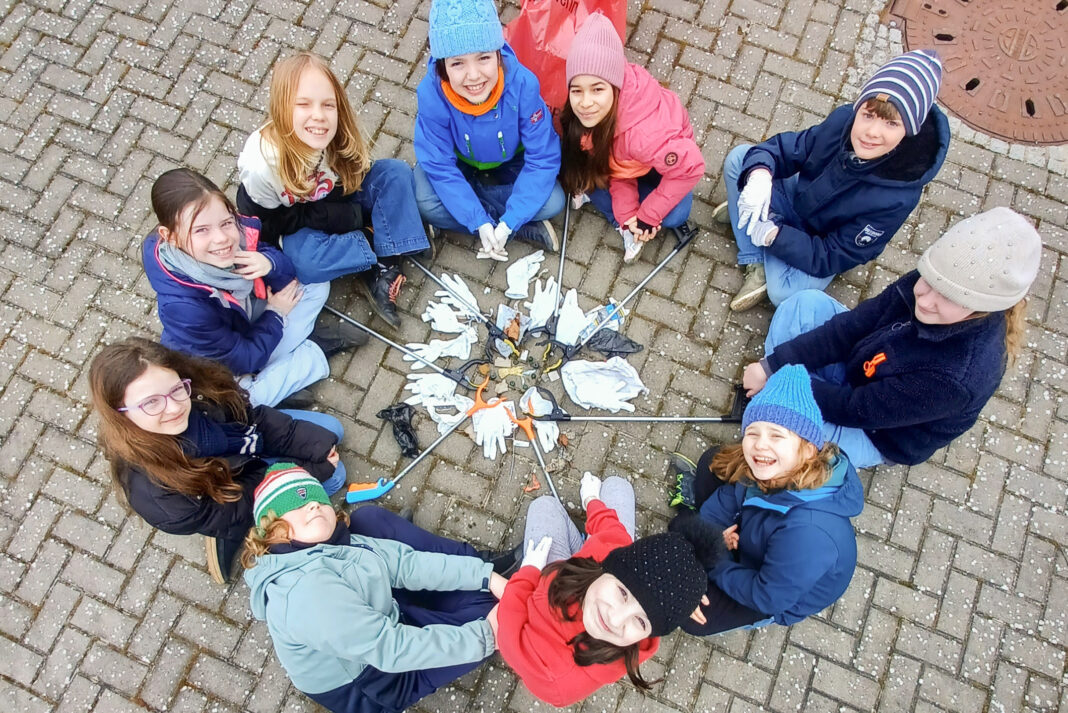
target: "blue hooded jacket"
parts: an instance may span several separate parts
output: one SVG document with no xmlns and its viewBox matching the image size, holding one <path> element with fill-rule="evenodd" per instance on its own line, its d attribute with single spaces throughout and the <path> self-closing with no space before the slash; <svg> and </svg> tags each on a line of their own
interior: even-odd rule
<svg viewBox="0 0 1068 713">
<path fill-rule="evenodd" d="M 157 294 L 158 314 L 163 327 L 161 343 L 169 348 L 221 362 L 236 375 L 255 373 L 264 367 L 282 338 L 284 321 L 282 315 L 272 310 L 265 310 L 254 322 L 230 294 L 195 281 L 164 266 L 158 252 L 159 234 L 154 232 L 145 238 L 142 248 L 142 259 L 147 278 Z M 263 281 L 274 291 L 280 291 L 295 278 L 295 270 L 290 259 L 279 250 L 258 241 L 259 219 L 241 216 L 240 222 L 246 233 L 247 244 L 268 258 L 274 267 Z"/>
<path fill-rule="evenodd" d="M 493 222 L 457 165 L 458 159 L 478 168 L 493 168 L 510 160 L 522 150 L 524 163 L 500 220 L 515 230 L 529 221 L 549 198 L 561 166 L 561 150 L 550 112 L 540 95 L 540 86 L 534 74 L 521 64 L 510 47 L 506 43 L 501 50 L 504 79 L 503 93 L 496 107 L 481 116 L 468 115 L 455 108 L 446 97 L 434 66 L 435 58 L 430 58 L 427 73 L 417 88 L 418 107 L 413 140 L 416 157 L 443 204 L 457 221 L 476 234 L 480 225 Z"/>
<path fill-rule="evenodd" d="M 814 277 L 831 277 L 877 258 L 920 200 L 923 187 L 936 176 L 944 162 L 951 137 L 947 119 L 937 106 L 933 106 L 917 136 L 907 136 L 886 156 L 863 162 L 851 158 L 850 134 L 854 116 L 852 104 L 836 108 L 823 122 L 800 132 L 783 132 L 748 150 L 739 179 L 739 189 L 744 187 L 749 171 L 760 166 L 770 169 L 774 178 L 770 211 L 781 230 L 767 252 Z M 784 188 L 784 182 L 796 174 L 798 182 L 791 202 Z"/>
<path fill-rule="evenodd" d="M 709 578 L 731 598 L 749 608 L 766 614 L 782 625 L 792 624 L 820 611 L 832 604 L 846 591 L 855 569 L 857 554 L 855 532 L 849 518 L 859 515 L 863 507 L 863 489 L 855 470 L 844 454 L 839 454 L 832 463 L 832 476 L 821 488 L 796 491 L 785 490 L 764 494 L 756 487 L 740 483 L 721 485 L 701 507 L 700 516 L 722 530 L 738 523 L 737 561 L 726 557 L 709 570 Z"/>
</svg>

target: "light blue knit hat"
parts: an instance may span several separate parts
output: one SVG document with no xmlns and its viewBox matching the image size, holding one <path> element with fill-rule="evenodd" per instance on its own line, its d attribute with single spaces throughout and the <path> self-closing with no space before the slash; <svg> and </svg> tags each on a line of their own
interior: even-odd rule
<svg viewBox="0 0 1068 713">
<path fill-rule="evenodd" d="M 431 56 L 436 60 L 471 53 L 497 51 L 504 45 L 503 30 L 493 0 L 433 0 L 429 13 L 429 40 Z"/>
<path fill-rule="evenodd" d="M 743 415 L 742 432 L 753 422 L 771 422 L 788 429 L 820 449 L 824 444 L 822 415 L 813 395 L 810 376 L 806 368 L 800 365 L 788 365 L 781 368 L 770 377 L 764 387 L 752 398 Z"/>
<path fill-rule="evenodd" d="M 942 64 L 935 50 L 915 50 L 895 57 L 879 68 L 863 86 L 854 106 L 854 113 L 870 99 L 881 98 L 893 105 L 902 117 L 907 134 L 911 136 L 919 133 L 921 127 L 934 103 L 939 90 L 942 76 Z"/>
</svg>

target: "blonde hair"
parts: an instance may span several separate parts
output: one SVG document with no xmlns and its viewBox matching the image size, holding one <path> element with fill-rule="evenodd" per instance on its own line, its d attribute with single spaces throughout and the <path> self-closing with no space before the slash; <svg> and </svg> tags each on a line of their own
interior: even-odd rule
<svg viewBox="0 0 1068 713">
<path fill-rule="evenodd" d="M 1009 365 L 1013 365 L 1018 357 L 1022 350 L 1024 336 L 1026 328 L 1027 297 L 1020 301 L 1005 311 L 1005 347 Z"/>
<path fill-rule="evenodd" d="M 240 563 L 244 569 L 250 569 L 255 566 L 259 557 L 268 554 L 272 545 L 287 543 L 292 539 L 289 524 L 272 511 L 262 517 L 259 524 L 251 527 L 245 538 L 240 558 Z M 335 508 L 335 513 L 339 522 L 349 525 L 349 519 L 348 514 L 339 508 Z"/>
<path fill-rule="evenodd" d="M 831 463 L 839 451 L 837 445 L 828 441 L 818 452 L 812 447 L 813 455 L 805 456 L 806 446 L 811 446 L 809 442 L 799 438 L 799 452 L 801 460 L 797 468 L 793 471 L 773 480 L 761 481 L 755 478 L 745 459 L 741 443 L 723 447 L 714 456 L 709 467 L 713 474 L 727 483 L 732 484 L 740 482 L 756 485 L 762 492 L 785 489 L 790 490 L 812 489 L 822 486 L 830 477 L 832 470 Z"/>
<path fill-rule="evenodd" d="M 292 124 L 292 114 L 299 82 L 305 71 L 314 69 L 323 73 L 332 85 L 337 99 L 338 121 L 337 133 L 325 152 L 325 164 L 337 174 L 346 195 L 359 189 L 371 163 L 368 145 L 358 126 L 354 112 L 344 88 L 325 60 L 319 56 L 309 52 L 302 52 L 277 63 L 273 70 L 269 93 L 268 120 L 260 135 L 278 150 L 278 173 L 284 188 L 298 198 L 306 198 L 316 189 L 316 183 L 310 179 L 310 173 L 314 170 L 317 152 L 297 137 Z"/>
</svg>

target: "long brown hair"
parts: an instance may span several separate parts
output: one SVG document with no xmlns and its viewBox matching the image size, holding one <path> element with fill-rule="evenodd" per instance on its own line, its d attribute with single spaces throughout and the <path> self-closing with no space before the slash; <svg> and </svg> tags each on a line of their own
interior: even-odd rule
<svg viewBox="0 0 1068 713">
<path fill-rule="evenodd" d="M 161 237 L 183 250 L 187 250 L 189 234 L 179 235 L 179 223 L 184 212 L 192 206 L 188 228 L 191 228 L 199 214 L 214 197 L 220 199 L 241 230 L 236 207 L 223 191 L 204 175 L 187 168 L 177 168 L 165 172 L 158 177 L 151 188 L 151 204 L 160 227 L 166 230 L 161 232 Z"/>
<path fill-rule="evenodd" d="M 297 136 L 292 125 L 293 108 L 301 74 L 310 69 L 321 71 L 330 82 L 336 95 L 338 119 L 337 133 L 326 149 L 325 156 L 326 165 L 338 175 L 346 195 L 358 190 L 371 165 L 369 148 L 356 120 L 356 116 L 343 86 L 323 58 L 311 52 L 301 52 L 277 63 L 273 70 L 269 93 L 268 120 L 260 135 L 278 150 L 278 173 L 284 188 L 298 198 L 308 198 L 316 188 L 316 184 L 309 176 L 314 169 L 318 152 L 304 144 Z"/>
<path fill-rule="evenodd" d="M 240 563 L 244 569 L 250 569 L 256 565 L 258 558 L 268 553 L 272 545 L 290 542 L 292 538 L 289 524 L 271 511 L 266 515 L 262 516 L 259 524 L 251 527 L 245 538 L 240 558 Z M 335 513 L 339 522 L 349 525 L 349 515 L 340 508 L 335 508 Z"/>
<path fill-rule="evenodd" d="M 755 485 L 763 492 L 785 489 L 792 490 L 810 489 L 819 487 L 829 479 L 832 471 L 831 463 L 839 451 L 838 447 L 832 442 L 826 442 L 823 448 L 809 456 L 805 455 L 806 445 L 812 445 L 802 439 L 800 444 L 801 460 L 796 470 L 767 482 L 755 479 L 745 459 L 741 443 L 722 447 L 713 457 L 709 469 L 719 478 L 730 484 L 741 482 Z"/>
<path fill-rule="evenodd" d="M 231 371 L 216 362 L 180 353 L 145 338 L 131 337 L 121 342 L 105 346 L 94 358 L 89 370 L 89 383 L 92 400 L 100 421 L 98 441 L 109 463 L 116 492 L 124 501 L 129 468 L 139 468 L 161 487 L 186 495 L 207 497 L 218 503 L 234 502 L 242 497 L 242 487 L 234 481 L 229 465 L 224 458 L 191 458 L 182 450 L 180 437 L 147 432 L 116 409 L 123 406 L 127 387 L 151 365 L 173 370 L 181 377 L 191 379 L 192 396 L 195 400 L 217 405 L 234 421 L 247 421 L 248 405 L 246 394 L 236 385 Z"/>
<path fill-rule="evenodd" d="M 542 576 L 556 575 L 548 587 L 548 601 L 564 621 L 578 621 L 582 617 L 581 604 L 589 587 L 604 573 L 600 563 L 589 557 L 574 557 L 553 563 L 543 569 Z M 628 676 L 634 685 L 644 691 L 660 680 L 648 681 L 642 677 L 639 669 L 640 659 L 640 642 L 622 647 L 595 638 L 583 631 L 567 642 L 572 648 L 574 662 L 580 666 L 609 663 L 622 659 Z"/>
<path fill-rule="evenodd" d="M 590 130 L 584 127 L 574 113 L 569 100 L 565 102 L 560 115 L 562 138 L 561 184 L 567 194 L 573 195 L 599 188 L 607 188 L 610 175 L 609 162 L 616 128 L 619 89 L 613 86 L 613 104 L 607 116 Z M 589 152 L 582 148 L 583 139 L 586 135 L 592 148 Z"/>
</svg>

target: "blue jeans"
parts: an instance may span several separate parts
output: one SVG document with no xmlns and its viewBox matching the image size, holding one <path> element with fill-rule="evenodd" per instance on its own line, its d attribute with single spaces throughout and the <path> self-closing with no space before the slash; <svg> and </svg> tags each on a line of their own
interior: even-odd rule
<svg viewBox="0 0 1068 713">
<path fill-rule="evenodd" d="M 837 314 L 848 311 L 843 305 L 821 291 L 805 290 L 795 294 L 784 301 L 774 313 L 765 342 L 765 354 L 773 353 L 776 346 L 788 341 L 821 325 Z M 869 468 L 883 463 L 884 459 L 865 432 L 859 428 L 841 426 L 825 421 L 824 428 L 825 439 L 836 443 L 848 456 L 853 465 L 858 468 Z M 820 368 L 811 374 L 814 378 L 835 384 L 847 384 L 845 363 L 837 362 Z"/>
<path fill-rule="evenodd" d="M 282 239 L 282 250 L 293 262 L 300 282 L 327 282 L 343 275 L 367 271 L 382 258 L 421 252 L 430 246 L 421 222 L 415 196 L 415 186 L 411 168 L 405 162 L 394 159 L 375 160 L 359 188 L 347 198 L 361 207 L 365 219 L 373 228 L 341 234 L 329 234 L 306 227 Z"/>
<path fill-rule="evenodd" d="M 754 245 L 745 231 L 739 228 L 738 199 L 740 193 L 738 182 L 745 157 L 752 145 L 743 144 L 733 148 L 725 158 L 723 174 L 727 195 L 728 210 L 738 250 L 738 265 L 764 262 L 769 300 L 776 306 L 793 294 L 806 289 L 824 290 L 834 277 L 814 277 L 768 253 L 766 248 Z M 781 189 L 786 200 L 792 202 L 796 191 L 798 176 L 794 175 L 782 181 L 776 181 L 777 188 Z"/>
<path fill-rule="evenodd" d="M 495 222 L 504 214 L 507 202 L 523 164 L 522 156 L 518 155 L 510 161 L 491 171 L 479 171 L 458 160 L 458 168 L 470 184 L 483 207 Z M 437 228 L 463 233 L 470 233 L 469 229 L 457 221 L 444 205 L 421 166 L 417 164 L 414 170 L 415 194 L 422 220 Z M 548 220 L 559 214 L 565 206 L 566 197 L 560 184 L 556 182 L 545 202 L 529 222 Z M 521 227 L 509 226 L 514 233 Z M 488 181 L 482 180 L 483 175 Z"/>
<path fill-rule="evenodd" d="M 663 228 L 672 228 L 680 226 L 688 219 L 692 209 L 693 195 L 692 190 L 662 219 L 661 224 Z M 613 212 L 611 195 L 609 191 L 604 189 L 596 189 L 588 193 L 591 202 L 606 218 L 615 227 L 619 227 Z M 642 201 L 659 185 L 661 178 L 660 174 L 654 170 L 650 170 L 647 174 L 637 179 L 639 200 Z"/>
<path fill-rule="evenodd" d="M 272 353 L 266 365 L 257 373 L 238 376 L 238 384 L 248 391 L 251 404 L 273 406 L 295 392 L 328 376 L 329 365 L 321 348 L 306 338 L 311 334 L 317 318 L 329 295 L 329 282 L 303 284 L 304 295 L 285 318 L 282 338 Z"/>
<path fill-rule="evenodd" d="M 316 424 L 334 434 L 340 442 L 344 435 L 342 423 L 336 418 L 328 414 L 314 411 L 283 409 L 282 411 L 292 418 Z M 328 495 L 332 495 L 343 487 L 347 481 L 347 471 L 343 462 L 339 460 L 333 475 L 322 484 Z M 264 460 L 272 464 L 281 460 L 277 458 L 265 458 Z"/>
</svg>

